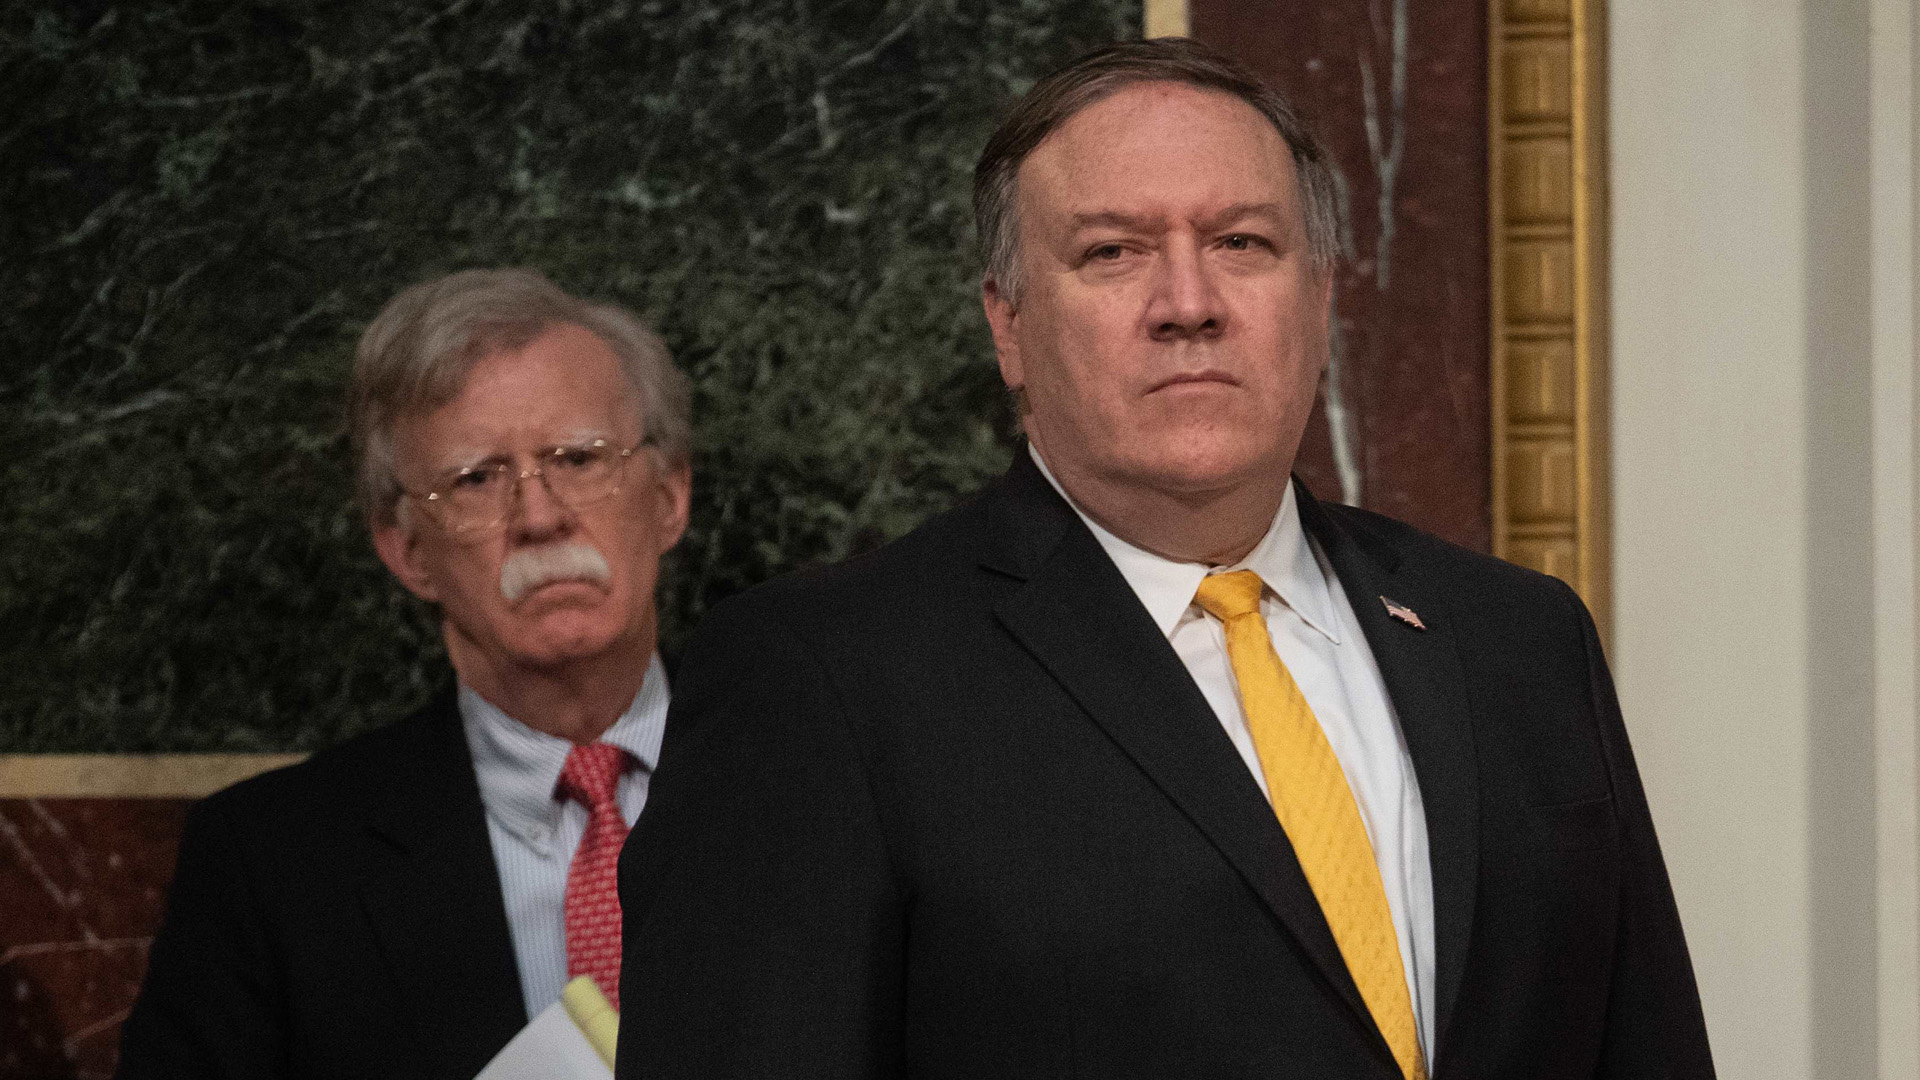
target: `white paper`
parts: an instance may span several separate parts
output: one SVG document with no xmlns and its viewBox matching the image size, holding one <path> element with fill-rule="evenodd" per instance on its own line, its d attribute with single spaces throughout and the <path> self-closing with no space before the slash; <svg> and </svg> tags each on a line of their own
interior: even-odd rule
<svg viewBox="0 0 1920 1080">
<path fill-rule="evenodd" d="M 612 1080 L 612 1073 L 559 1002 L 555 1002 L 536 1017 L 500 1051 L 477 1076 L 475 1080 Z"/>
</svg>

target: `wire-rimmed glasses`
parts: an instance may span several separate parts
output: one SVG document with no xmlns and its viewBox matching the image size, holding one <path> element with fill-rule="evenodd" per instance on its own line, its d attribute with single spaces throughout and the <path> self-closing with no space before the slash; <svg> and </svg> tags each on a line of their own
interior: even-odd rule
<svg viewBox="0 0 1920 1080">
<path fill-rule="evenodd" d="M 536 451 L 534 467 L 522 469 L 507 457 L 496 457 L 442 475 L 425 491 L 405 490 L 405 494 L 419 501 L 440 524 L 457 538 L 478 538 L 503 524 L 512 514 L 522 483 L 537 476 L 554 499 L 574 511 L 604 499 L 619 491 L 629 458 L 652 440 L 644 438 L 623 450 L 600 438 L 578 444 L 552 446 Z"/>
</svg>

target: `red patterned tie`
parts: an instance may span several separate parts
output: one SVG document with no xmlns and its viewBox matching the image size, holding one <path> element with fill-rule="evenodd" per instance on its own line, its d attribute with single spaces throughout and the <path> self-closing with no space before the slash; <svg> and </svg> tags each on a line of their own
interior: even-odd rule
<svg viewBox="0 0 1920 1080">
<path fill-rule="evenodd" d="M 557 794 L 580 802 L 589 811 L 589 821 L 570 866 L 565 898 L 565 925 L 569 978 L 590 975 L 616 1009 L 619 1003 L 618 986 L 621 956 L 621 913 L 616 884 L 618 856 L 628 831 L 616 798 L 617 780 L 633 760 L 626 751 L 607 743 L 574 746 L 562 768 Z"/>
</svg>

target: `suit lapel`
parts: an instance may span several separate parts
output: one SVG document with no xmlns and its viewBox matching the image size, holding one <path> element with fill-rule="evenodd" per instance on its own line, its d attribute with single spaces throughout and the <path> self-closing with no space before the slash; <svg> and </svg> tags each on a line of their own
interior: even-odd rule
<svg viewBox="0 0 1920 1080">
<path fill-rule="evenodd" d="M 1366 534 L 1345 528 L 1299 484 L 1295 484 L 1303 525 L 1323 549 L 1346 593 L 1380 669 L 1409 748 L 1427 821 L 1435 914 L 1436 962 L 1435 1054 L 1444 1044 L 1463 976 L 1475 906 L 1479 866 L 1479 789 L 1470 710 L 1464 675 L 1443 601 L 1413 569 L 1401 566 L 1398 554 Z M 1425 628 L 1421 630 L 1389 614 L 1385 599 L 1415 612 Z"/>
<path fill-rule="evenodd" d="M 1377 1032 L 1281 826 L 1191 676 L 1093 536 L 1021 451 L 1011 474 L 987 505 L 996 547 L 984 564 L 988 568 L 1026 581 L 994 605 L 1000 622 L 1222 854 L 1287 929 L 1366 1030 Z"/>
<path fill-rule="evenodd" d="M 424 1075 L 471 1078 L 527 1021 L 501 890 L 469 753 L 451 692 L 429 706 L 410 750 L 395 754 L 392 784 L 368 808 L 369 860 L 362 896 L 403 1001 L 412 1009 L 412 1034 Z"/>
</svg>

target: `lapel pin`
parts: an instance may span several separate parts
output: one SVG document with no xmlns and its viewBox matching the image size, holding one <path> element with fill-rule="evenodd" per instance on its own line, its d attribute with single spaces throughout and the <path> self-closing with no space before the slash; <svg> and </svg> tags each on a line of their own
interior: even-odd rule
<svg viewBox="0 0 1920 1080">
<path fill-rule="evenodd" d="M 1418 630 L 1424 631 L 1426 627 L 1418 615 L 1413 610 L 1382 595 L 1380 598 L 1390 616 Z"/>
</svg>

